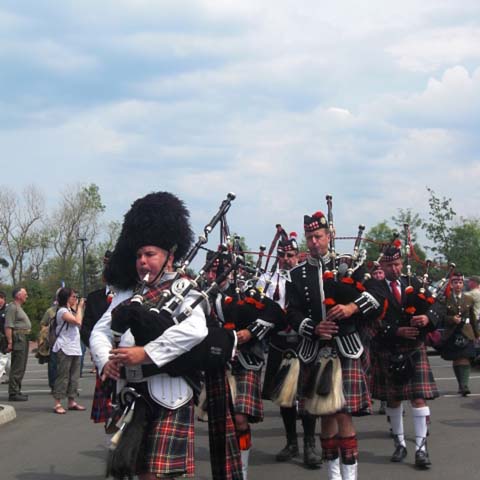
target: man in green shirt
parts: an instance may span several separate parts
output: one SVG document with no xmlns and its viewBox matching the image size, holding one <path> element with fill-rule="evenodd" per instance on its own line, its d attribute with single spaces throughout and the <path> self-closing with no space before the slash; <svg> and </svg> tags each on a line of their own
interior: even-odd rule
<svg viewBox="0 0 480 480">
<path fill-rule="evenodd" d="M 22 307 L 28 297 L 27 290 L 23 287 L 15 287 L 12 293 L 13 302 L 9 304 L 6 314 L 5 323 L 5 333 L 8 343 L 8 352 L 11 352 L 11 362 L 9 382 L 9 401 L 24 401 L 28 400 L 28 395 L 21 394 L 21 385 L 26 369 L 29 350 L 29 345 L 28 336 L 31 330 L 31 324 L 30 320 Z"/>
</svg>

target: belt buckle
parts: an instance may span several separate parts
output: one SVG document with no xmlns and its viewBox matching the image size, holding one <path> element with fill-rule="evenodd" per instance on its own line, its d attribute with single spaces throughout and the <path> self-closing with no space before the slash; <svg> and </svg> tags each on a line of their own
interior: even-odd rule
<svg viewBox="0 0 480 480">
<path fill-rule="evenodd" d="M 136 383 L 144 381 L 143 371 L 142 370 L 141 365 L 136 365 L 138 366 L 131 366 L 125 367 L 125 375 L 127 382 L 131 382 Z"/>
</svg>

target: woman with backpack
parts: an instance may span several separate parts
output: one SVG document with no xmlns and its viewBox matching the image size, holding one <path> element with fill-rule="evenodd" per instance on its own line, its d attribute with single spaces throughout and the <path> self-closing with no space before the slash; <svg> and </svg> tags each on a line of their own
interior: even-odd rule
<svg viewBox="0 0 480 480">
<path fill-rule="evenodd" d="M 68 399 L 67 409 L 71 410 L 84 411 L 85 407 L 77 403 L 75 399 L 78 395 L 78 382 L 80 375 L 80 364 L 82 353 L 80 335 L 80 328 L 82 324 L 85 300 L 81 298 L 76 308 L 78 298 L 74 290 L 70 288 L 62 288 L 58 293 L 58 309 L 55 320 L 55 326 L 56 338 L 51 350 L 56 353 L 57 359 L 57 375 L 53 390 L 53 396 L 55 401 L 54 412 L 58 414 L 65 414 L 66 411 L 61 402 L 66 396 Z"/>
</svg>

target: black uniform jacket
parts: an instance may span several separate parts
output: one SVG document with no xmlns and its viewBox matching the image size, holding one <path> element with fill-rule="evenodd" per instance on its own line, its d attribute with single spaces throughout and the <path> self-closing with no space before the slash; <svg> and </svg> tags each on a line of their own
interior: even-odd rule
<svg viewBox="0 0 480 480">
<path fill-rule="evenodd" d="M 104 287 L 88 294 L 86 301 L 84 316 L 80 332 L 82 342 L 88 346 L 90 335 L 95 325 L 109 307 L 109 304 L 107 300 L 106 288 Z"/>
<path fill-rule="evenodd" d="M 290 271 L 291 278 L 291 282 L 287 282 L 286 288 L 287 302 L 287 321 L 294 329 L 298 331 L 300 325 L 305 318 L 311 318 L 316 325 L 322 320 L 322 302 L 320 292 L 320 287 L 319 270 L 317 260 L 309 258 Z M 345 304 L 358 301 L 363 293 L 353 286 L 345 284 L 339 281 L 332 281 L 323 279 L 325 299 L 332 298 L 337 304 Z M 362 314 L 356 314 L 347 322 L 341 322 L 340 327 L 348 323 L 352 325 L 357 321 L 362 319 Z M 357 270 L 352 278 L 354 282 L 363 277 L 363 270 Z M 327 264 L 327 268 L 332 266 Z M 323 272 L 326 268 L 322 268 Z"/>
<path fill-rule="evenodd" d="M 401 286 L 402 300 L 400 304 L 395 298 L 390 289 L 388 280 L 369 282 L 368 286 L 368 290 L 379 302 L 383 311 L 380 315 L 380 319 L 377 325 L 377 334 L 375 338 L 377 346 L 382 349 L 388 349 L 396 345 L 402 345 L 414 348 L 424 341 L 427 333 L 436 329 L 437 322 L 439 317 L 436 308 L 428 301 L 423 299 L 422 294 L 426 299 L 431 297 L 430 291 L 421 292 L 422 284 L 413 276 L 410 281 L 414 293 L 407 295 L 405 291 L 409 284 L 409 278 L 403 275 L 399 278 Z M 426 314 L 430 322 L 424 327 L 420 328 L 420 334 L 417 340 L 411 340 L 401 337 L 396 334 L 399 327 L 410 326 L 410 321 L 413 315 L 422 315 Z"/>
</svg>

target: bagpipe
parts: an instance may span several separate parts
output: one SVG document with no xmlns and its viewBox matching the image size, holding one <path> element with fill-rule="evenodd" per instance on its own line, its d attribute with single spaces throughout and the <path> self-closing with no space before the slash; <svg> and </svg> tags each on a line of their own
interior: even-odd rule
<svg viewBox="0 0 480 480">
<path fill-rule="evenodd" d="M 260 277 L 265 271 L 261 264 L 266 248 L 262 245 L 259 252 L 259 257 L 254 267 L 243 261 L 238 263 L 232 274 L 232 282 L 228 289 L 223 292 L 221 298 L 216 303 L 216 310 L 220 321 L 225 329 L 238 331 L 246 329 L 252 334 L 252 339 L 246 344 L 238 346 L 237 358 L 246 368 L 255 369 L 260 369 L 264 361 L 257 361 L 263 358 L 263 346 L 261 342 L 270 332 L 284 329 L 286 325 L 286 318 L 284 310 L 274 301 L 267 296 L 265 288 L 257 288 L 257 283 Z M 232 247 L 233 258 L 244 257 L 240 245 L 234 240 Z"/>
<path fill-rule="evenodd" d="M 422 282 L 415 287 L 412 283 L 412 273 L 410 260 L 413 246 L 412 245 L 410 233 L 409 224 L 405 222 L 404 226 L 405 242 L 405 250 L 406 268 L 408 284 L 405 290 L 405 302 L 404 311 L 407 317 L 408 324 L 410 324 L 409 320 L 416 315 L 424 315 L 430 310 L 435 300 L 428 290 L 429 270 L 432 264 L 431 260 L 427 259 L 425 263 L 425 271 L 422 277 Z"/>
<path fill-rule="evenodd" d="M 366 250 L 361 248 L 362 238 L 365 228 L 364 224 L 359 225 L 352 252 L 338 255 L 335 249 L 335 231 L 333 220 L 332 196 L 327 194 L 327 217 L 330 233 L 330 246 L 329 251 L 331 260 L 330 267 L 326 264 L 322 279 L 324 298 L 324 303 L 327 311 L 337 304 L 345 305 L 358 299 L 365 290 L 364 283 L 369 277 L 364 266 L 366 255 Z M 363 352 L 363 346 L 357 330 L 357 315 L 340 321 L 338 325 L 339 329 L 338 333 L 334 338 L 337 347 L 344 356 L 351 358 L 359 358 Z"/>
</svg>

